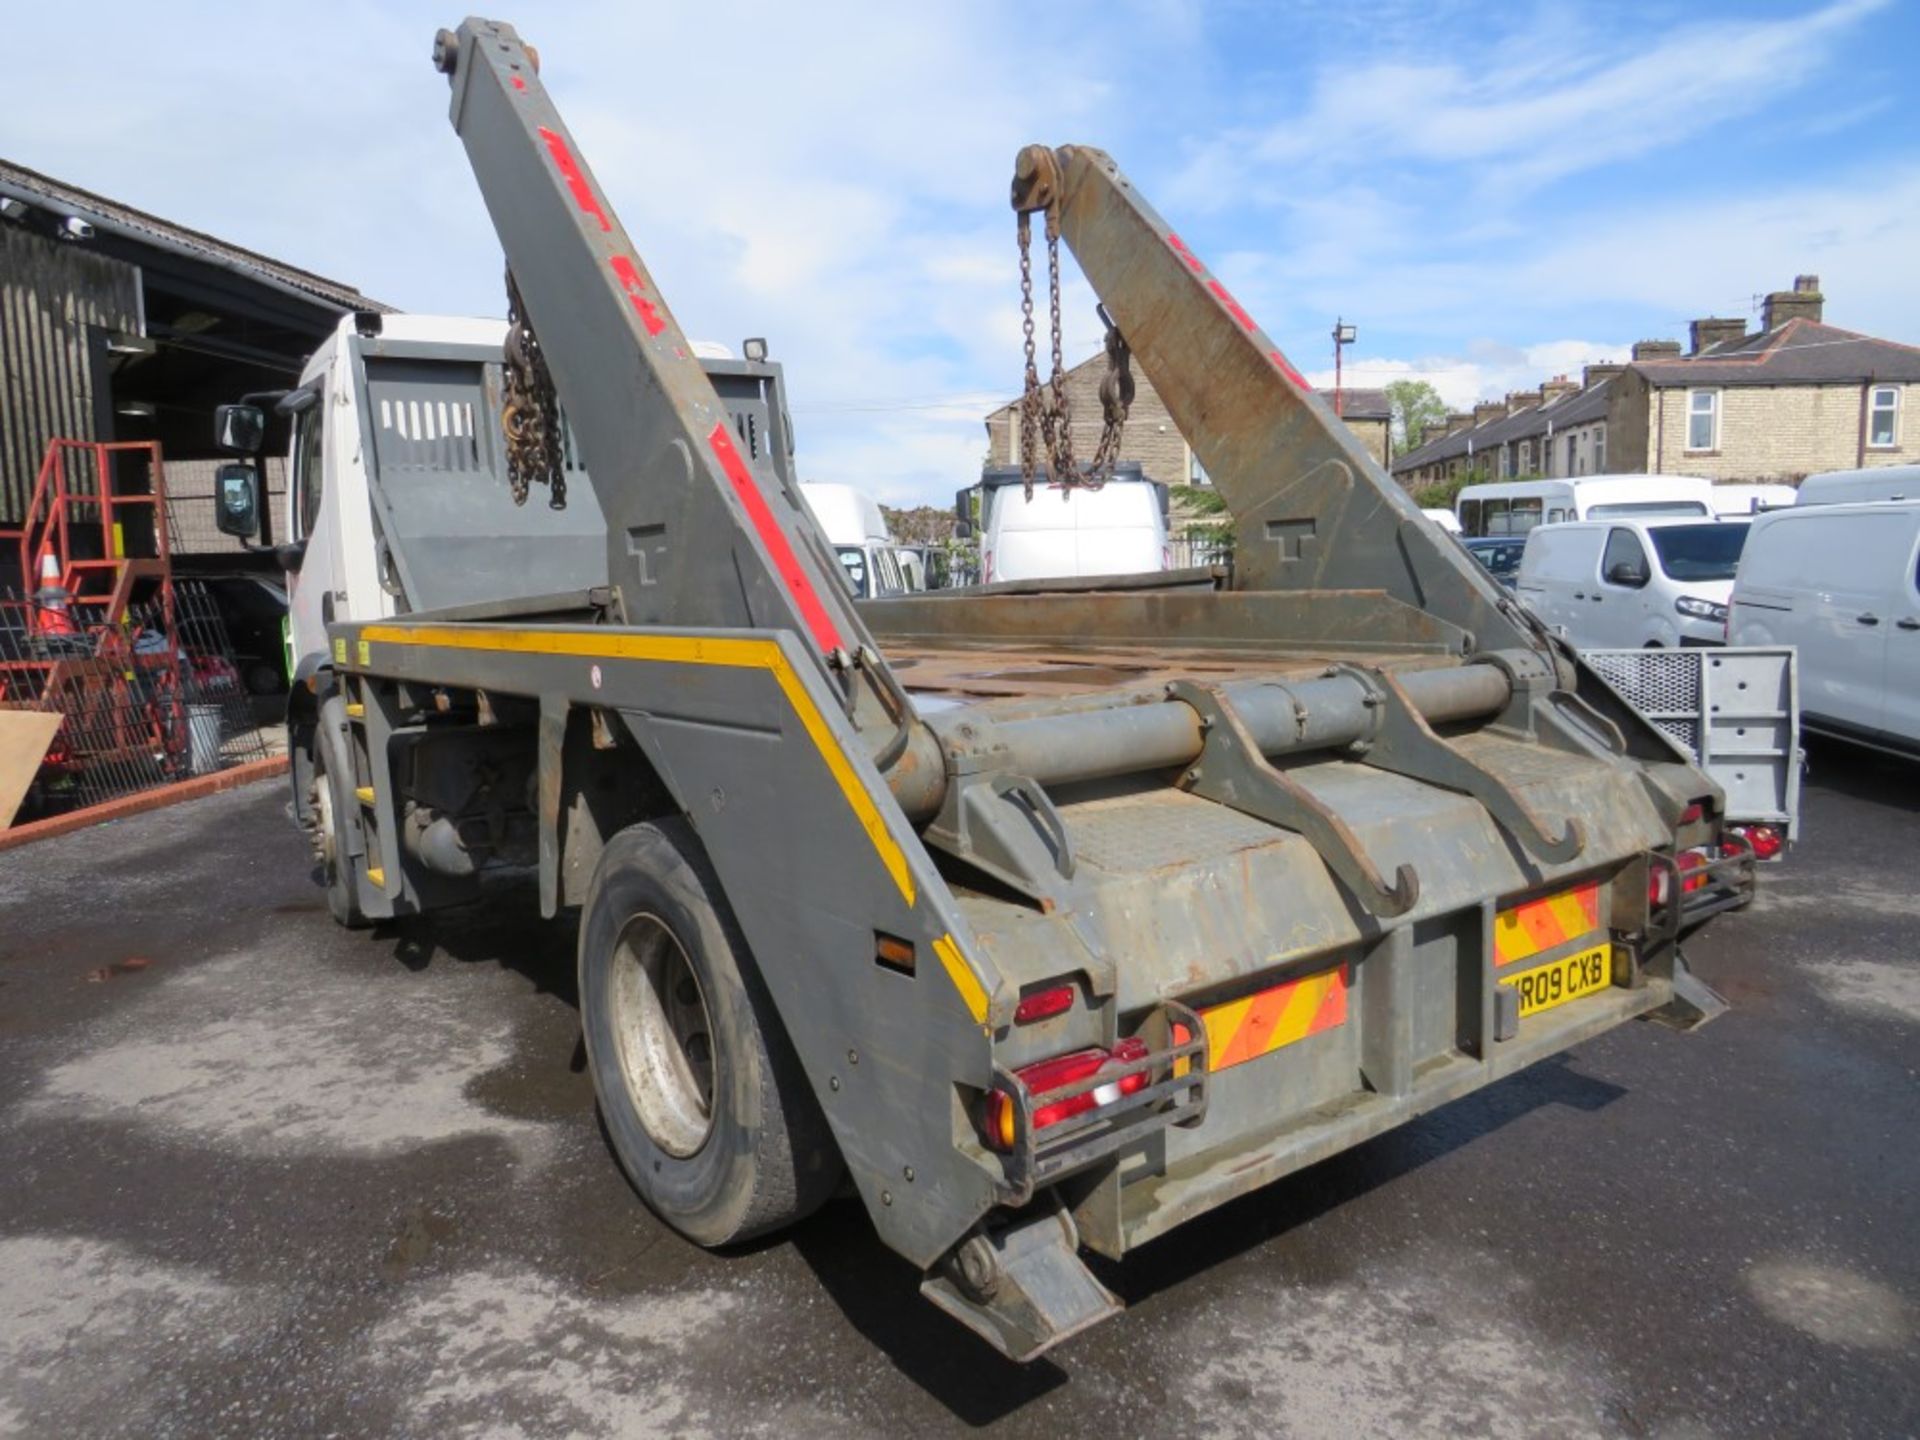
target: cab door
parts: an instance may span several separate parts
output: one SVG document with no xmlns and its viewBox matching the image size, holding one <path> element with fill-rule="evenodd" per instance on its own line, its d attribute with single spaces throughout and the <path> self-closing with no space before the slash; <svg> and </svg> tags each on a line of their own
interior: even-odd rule
<svg viewBox="0 0 1920 1440">
<path fill-rule="evenodd" d="M 294 415 L 288 509 L 290 540 L 301 547 L 298 569 L 288 572 L 289 619 L 292 660 L 296 667 L 304 656 L 326 651 L 326 625 L 332 620 L 341 571 L 337 525 L 328 520 L 326 467 L 330 449 L 326 432 L 330 408 L 324 401 L 328 383 L 324 374 L 297 393 L 299 408 Z"/>
<path fill-rule="evenodd" d="M 1650 637 L 1647 612 L 1652 572 L 1650 556 L 1638 532 L 1621 526 L 1610 527 L 1588 598 L 1587 644 L 1594 647 L 1636 648 L 1646 643 Z"/>
</svg>

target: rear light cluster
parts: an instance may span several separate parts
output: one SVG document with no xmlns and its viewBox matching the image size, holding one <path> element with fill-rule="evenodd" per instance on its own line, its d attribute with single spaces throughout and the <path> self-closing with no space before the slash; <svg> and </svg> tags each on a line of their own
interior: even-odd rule
<svg viewBox="0 0 1920 1440">
<path fill-rule="evenodd" d="M 1772 860 L 1784 851 L 1785 839 L 1778 827 L 1762 824 L 1742 824 L 1729 827 L 1723 839 L 1728 849 L 1745 849 L 1758 860 Z"/>
<path fill-rule="evenodd" d="M 1673 875 L 1678 874 L 1682 894 L 1692 894 L 1707 887 L 1711 878 L 1703 870 L 1711 859 L 1750 854 L 1757 860 L 1772 860 L 1784 851 L 1785 837 L 1777 827 L 1763 824 L 1743 824 L 1727 827 L 1717 847 L 1698 847 L 1675 854 L 1673 871 L 1658 865 L 1650 868 L 1648 876 L 1648 899 L 1650 907 L 1656 909 L 1666 906 L 1672 899 Z"/>
<path fill-rule="evenodd" d="M 1048 1093 L 1098 1077 L 1102 1071 L 1146 1059 L 1149 1053 L 1145 1041 L 1136 1037 L 1122 1040 L 1111 1050 L 1091 1048 L 1031 1064 L 1014 1073 L 1035 1100 L 1031 1127 L 1037 1132 L 1144 1090 L 1150 1082 L 1145 1070 L 1117 1077 L 1057 1100 L 1047 1101 Z M 985 1138 L 992 1149 L 1011 1152 L 1016 1142 L 1016 1103 L 1011 1095 L 997 1090 L 988 1093 L 985 1115 Z"/>
</svg>

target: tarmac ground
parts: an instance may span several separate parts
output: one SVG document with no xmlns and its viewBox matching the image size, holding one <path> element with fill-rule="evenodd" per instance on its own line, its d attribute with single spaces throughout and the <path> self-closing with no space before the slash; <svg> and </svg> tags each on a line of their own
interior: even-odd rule
<svg viewBox="0 0 1920 1440">
<path fill-rule="evenodd" d="M 1005 1362 L 917 1297 L 917 1275 L 880 1245 L 855 1201 L 837 1201 L 792 1233 L 719 1255 L 683 1243 L 638 1203 L 605 1149 L 578 1038 L 571 925 L 537 920 L 530 893 L 400 926 L 350 934 L 331 924 L 276 784 L 258 785 L 0 855 L 0 1437 L 775 1434 L 1235 1435 L 1894 1436 L 1920 1426 L 1920 768 L 1827 745 L 1813 749 L 1802 842 L 1749 911 L 1718 919 L 1688 947 L 1694 966 L 1734 1008 L 1695 1034 L 1634 1023 L 1180 1229 L 1100 1273 L 1130 1309 L 1025 1368 Z"/>
</svg>

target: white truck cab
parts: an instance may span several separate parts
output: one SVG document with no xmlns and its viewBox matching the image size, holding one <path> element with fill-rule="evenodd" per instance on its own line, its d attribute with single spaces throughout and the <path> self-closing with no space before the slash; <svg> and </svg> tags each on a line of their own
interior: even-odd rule
<svg viewBox="0 0 1920 1440">
<path fill-rule="evenodd" d="M 576 595 L 607 583 L 607 541 L 603 512 L 571 431 L 564 431 L 565 508 L 540 486 L 524 502 L 544 512 L 535 526 L 511 497 L 500 422 L 504 320 L 403 314 L 347 316 L 305 364 L 298 385 L 275 405 L 291 422 L 287 531 L 279 550 L 288 572 L 290 664 L 296 681 L 328 661 L 328 624 L 485 603 L 503 594 Z M 769 460 L 784 478 L 791 475 L 791 431 L 778 364 L 733 358 L 723 347 L 699 343 L 694 349 L 732 414 L 739 448 L 750 461 Z"/>
</svg>

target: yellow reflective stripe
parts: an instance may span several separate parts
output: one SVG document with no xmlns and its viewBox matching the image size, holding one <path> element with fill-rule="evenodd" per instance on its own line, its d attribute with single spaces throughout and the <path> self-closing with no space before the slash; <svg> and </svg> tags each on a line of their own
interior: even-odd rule
<svg viewBox="0 0 1920 1440">
<path fill-rule="evenodd" d="M 776 641 L 727 637 L 631 635 L 528 631 L 473 631 L 435 626 L 405 627 L 367 626 L 360 635 L 366 641 L 520 653 L 555 654 L 764 669 L 774 676 L 908 906 L 915 904 L 915 885 L 909 861 L 803 685 Z"/>
<path fill-rule="evenodd" d="M 975 1022 L 985 1024 L 988 1012 L 988 996 L 962 954 L 951 934 L 944 934 L 933 942 L 933 948 Z"/>
</svg>

